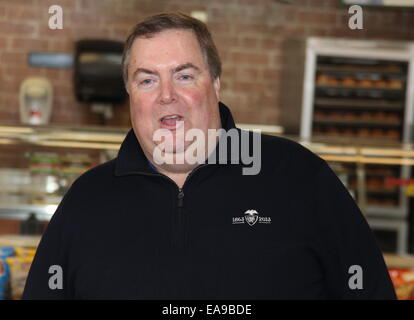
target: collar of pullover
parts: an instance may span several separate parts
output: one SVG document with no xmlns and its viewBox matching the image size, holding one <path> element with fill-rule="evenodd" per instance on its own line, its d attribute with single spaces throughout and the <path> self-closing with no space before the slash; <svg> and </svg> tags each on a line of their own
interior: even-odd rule
<svg viewBox="0 0 414 320">
<path fill-rule="evenodd" d="M 133 129 L 130 129 L 119 150 L 117 159 L 116 160 L 115 175 L 119 176 L 137 173 L 155 174 L 148 164 L 148 160 L 145 155 L 137 139 Z M 231 113 L 228 107 L 219 101 L 219 108 L 222 127 L 226 131 L 236 127 Z M 217 160 L 219 155 L 217 153 Z"/>
</svg>

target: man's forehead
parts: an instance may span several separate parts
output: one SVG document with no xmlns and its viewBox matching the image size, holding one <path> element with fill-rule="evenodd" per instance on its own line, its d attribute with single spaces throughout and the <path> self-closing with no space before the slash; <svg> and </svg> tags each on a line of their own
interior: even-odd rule
<svg viewBox="0 0 414 320">
<path fill-rule="evenodd" d="M 180 42 L 185 42 L 189 44 L 192 44 L 196 47 L 200 48 L 195 34 L 192 30 L 180 29 L 168 29 L 154 34 L 141 36 L 137 37 L 134 41 L 132 45 L 132 49 L 145 49 L 145 47 L 158 46 L 177 46 Z"/>
<path fill-rule="evenodd" d="M 206 66 L 205 59 L 194 32 L 190 30 L 180 29 L 174 29 L 170 30 L 166 30 L 151 36 L 152 37 L 139 37 L 135 39 L 131 49 L 131 65 L 134 69 L 138 67 L 145 68 L 149 68 L 158 66 L 173 69 L 183 64 L 188 64 L 190 63 L 200 69 L 205 68 Z"/>
</svg>

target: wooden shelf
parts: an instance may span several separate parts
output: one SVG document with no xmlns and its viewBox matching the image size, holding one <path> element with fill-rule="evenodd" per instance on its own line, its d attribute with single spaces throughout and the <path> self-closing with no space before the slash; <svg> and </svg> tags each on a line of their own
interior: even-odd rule
<svg viewBox="0 0 414 320">
<path fill-rule="evenodd" d="M 366 191 L 369 194 L 378 194 L 389 195 L 393 195 L 400 192 L 398 188 L 394 189 L 381 189 L 367 188 Z"/>
<path fill-rule="evenodd" d="M 352 119 L 336 118 L 332 117 L 332 118 L 318 116 L 318 117 L 313 118 L 315 123 L 326 124 L 332 124 L 355 125 L 360 126 L 362 125 L 367 126 L 371 126 L 376 125 L 386 127 L 398 127 L 402 125 L 401 121 L 380 120 L 374 119 Z"/>
<path fill-rule="evenodd" d="M 379 109 L 402 110 L 405 106 L 400 102 L 392 102 L 384 100 L 374 100 L 374 101 L 367 99 L 358 99 L 326 98 L 315 98 L 315 104 L 319 107 L 323 106 L 326 107 L 333 107 L 331 106 L 340 107 L 346 107 L 369 108 L 373 108 L 377 110 Z"/>
<path fill-rule="evenodd" d="M 15 235 L 1 235 L 0 238 L 0 246 L 22 247 L 38 248 L 37 247 L 41 239 L 41 236 L 35 236 Z"/>
<path fill-rule="evenodd" d="M 359 66 L 341 65 L 323 64 L 319 63 L 317 69 L 318 72 L 326 72 L 358 74 L 366 74 L 370 73 L 375 74 L 400 75 L 403 73 L 403 68 L 399 66 L 390 66 L 386 67 L 382 66 L 378 67 L 379 66 Z"/>
<path fill-rule="evenodd" d="M 324 141 L 327 143 L 338 144 L 342 143 L 343 144 L 355 145 L 357 138 L 357 143 L 362 146 L 364 145 L 383 144 L 385 147 L 387 142 L 392 145 L 399 142 L 400 140 L 396 138 L 386 137 L 387 136 L 374 137 L 370 138 L 368 137 L 348 136 L 340 135 L 318 134 L 313 134 L 313 138 L 312 138 L 314 142 L 318 141 Z"/>
<path fill-rule="evenodd" d="M 321 89 L 338 89 L 343 90 L 341 89 L 348 90 L 353 90 L 351 91 L 358 90 L 363 90 L 388 91 L 397 91 L 399 92 L 404 90 L 404 87 L 399 88 L 379 87 L 372 86 L 368 87 L 360 86 L 349 86 L 335 85 L 337 86 L 329 85 L 321 85 L 318 84 L 317 83 L 316 88 Z"/>
<path fill-rule="evenodd" d="M 409 269 L 414 268 L 414 255 L 402 255 L 388 254 L 384 254 L 384 258 L 388 268 L 398 268 Z"/>
</svg>

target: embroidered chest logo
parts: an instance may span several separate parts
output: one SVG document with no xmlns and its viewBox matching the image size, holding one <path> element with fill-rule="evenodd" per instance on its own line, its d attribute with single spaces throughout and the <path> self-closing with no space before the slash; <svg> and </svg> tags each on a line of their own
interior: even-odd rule
<svg viewBox="0 0 414 320">
<path fill-rule="evenodd" d="M 233 217 L 233 221 L 232 224 L 242 224 L 246 223 L 251 226 L 255 225 L 257 223 L 267 224 L 271 224 L 271 218 L 269 217 L 259 217 L 259 213 L 255 210 L 254 209 L 250 209 L 245 212 L 243 217 Z"/>
</svg>

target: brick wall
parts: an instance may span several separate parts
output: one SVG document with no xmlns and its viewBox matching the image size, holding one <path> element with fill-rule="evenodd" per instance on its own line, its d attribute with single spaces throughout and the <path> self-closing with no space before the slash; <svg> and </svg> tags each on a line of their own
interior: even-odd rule
<svg viewBox="0 0 414 320">
<path fill-rule="evenodd" d="M 86 105 L 77 102 L 73 95 L 72 80 L 73 70 L 37 68 L 29 67 L 27 63 L 27 51 L 72 52 L 74 41 L 84 38 L 106 38 L 124 41 L 129 31 L 135 23 L 144 17 L 157 12 L 179 10 L 188 14 L 193 10 L 206 10 L 209 18 L 208 24 L 218 45 L 223 62 L 223 68 L 221 100 L 231 106 L 237 122 L 276 124 L 280 122 L 281 89 L 283 80 L 283 45 L 286 40 L 293 37 L 322 36 L 347 37 L 356 39 L 375 38 L 406 40 L 414 40 L 414 10 L 370 8 L 364 10 L 364 30 L 352 31 L 347 28 L 348 18 L 347 8 L 339 5 L 337 0 L 294 0 L 289 4 L 273 0 L 5 0 L 0 0 L 0 122 L 19 123 L 18 92 L 21 81 L 29 75 L 41 75 L 51 79 L 55 90 L 53 115 L 51 121 L 56 124 L 99 124 L 99 116 L 92 113 Z M 49 30 L 47 24 L 49 17 L 48 8 L 54 4 L 62 5 L 64 30 Z M 117 106 L 115 118 L 109 121 L 109 125 L 129 126 L 128 104 Z"/>
</svg>

